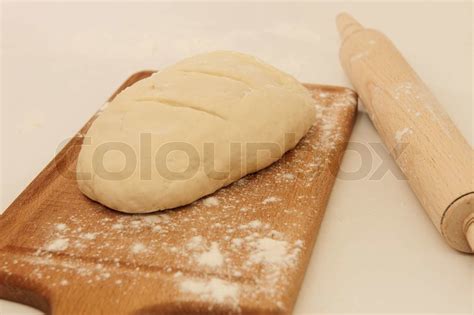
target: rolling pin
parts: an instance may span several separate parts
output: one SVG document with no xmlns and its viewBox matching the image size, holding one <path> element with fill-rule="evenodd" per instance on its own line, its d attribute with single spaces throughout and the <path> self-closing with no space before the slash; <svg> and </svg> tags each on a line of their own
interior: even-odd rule
<svg viewBox="0 0 474 315">
<path fill-rule="evenodd" d="M 453 123 L 440 104 L 390 40 L 380 32 L 362 27 L 357 21 L 343 12 L 337 18 L 337 25 L 342 41 L 340 49 L 340 59 L 342 66 L 364 104 L 369 116 L 386 146 L 389 150 L 407 179 L 410 186 L 415 193 L 421 204 L 442 236 L 451 247 L 462 252 L 474 253 L 474 209 L 473 205 L 474 193 L 472 180 L 473 170 L 473 150 Z"/>
</svg>

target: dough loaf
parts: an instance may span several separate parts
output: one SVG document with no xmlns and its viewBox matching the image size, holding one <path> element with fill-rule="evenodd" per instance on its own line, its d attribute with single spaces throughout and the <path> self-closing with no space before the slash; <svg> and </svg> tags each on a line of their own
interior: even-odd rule
<svg viewBox="0 0 474 315">
<path fill-rule="evenodd" d="M 121 92 L 94 121 L 87 133 L 79 155 L 77 167 L 77 180 L 80 190 L 87 196 L 112 209 L 130 213 L 144 213 L 173 208 L 188 204 L 233 182 L 248 174 L 269 166 L 296 145 L 314 123 L 315 115 L 314 102 L 309 92 L 292 77 L 251 56 L 234 52 L 218 51 L 191 57 L 138 82 Z"/>
</svg>

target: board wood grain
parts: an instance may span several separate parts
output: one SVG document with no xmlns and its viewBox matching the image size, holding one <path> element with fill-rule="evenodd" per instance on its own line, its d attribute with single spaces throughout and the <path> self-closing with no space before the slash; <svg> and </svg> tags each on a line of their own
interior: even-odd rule
<svg viewBox="0 0 474 315">
<path fill-rule="evenodd" d="M 51 314 L 192 314 L 209 313 L 290 314 L 295 303 L 334 181 L 355 120 L 357 97 L 353 91 L 345 88 L 307 84 L 317 102 L 317 121 L 300 143 L 276 163 L 190 205 L 167 211 L 143 215 L 130 215 L 116 212 L 88 199 L 78 190 L 75 179 L 75 169 L 78 153 L 88 127 L 101 111 L 96 114 L 10 206 L 0 218 L 0 297 L 30 305 Z M 151 75 L 153 71 L 142 71 L 131 76 L 111 98 L 124 88 Z"/>
</svg>

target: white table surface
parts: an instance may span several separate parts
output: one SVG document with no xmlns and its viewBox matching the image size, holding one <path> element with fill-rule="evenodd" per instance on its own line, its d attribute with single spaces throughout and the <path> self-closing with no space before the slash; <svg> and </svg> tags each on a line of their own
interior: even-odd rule
<svg viewBox="0 0 474 315">
<path fill-rule="evenodd" d="M 472 3 L 426 3 L 307 3 L 225 4 L 209 3 L 187 4 L 146 3 L 136 4 L 130 1 L 122 4 L 92 2 L 75 4 L 46 2 L 2 3 L 1 94 L 1 210 L 2 212 L 52 158 L 61 142 L 75 133 L 103 102 L 130 74 L 143 69 L 159 69 L 191 54 L 218 49 L 237 50 L 255 55 L 304 81 L 350 86 L 338 62 L 339 38 L 333 21 L 337 13 L 345 9 L 366 25 L 381 30 L 391 38 L 444 105 L 446 110 L 471 144 L 473 140 L 472 61 Z M 445 244 L 426 215 L 391 158 L 385 152 L 377 153 L 370 144 L 381 144 L 380 139 L 365 113 L 360 111 L 351 141 L 363 144 L 372 152 L 362 160 L 355 151 L 347 151 L 341 168 L 347 173 L 362 168 L 371 171 L 354 179 L 337 179 L 295 310 L 296 314 L 347 313 L 450 313 L 473 314 L 474 278 L 473 257 L 458 253 Z M 0 300 L 0 314 L 40 314 L 35 309 Z M 382 178 L 374 179 L 370 177 L 380 165 L 389 169 Z"/>
</svg>

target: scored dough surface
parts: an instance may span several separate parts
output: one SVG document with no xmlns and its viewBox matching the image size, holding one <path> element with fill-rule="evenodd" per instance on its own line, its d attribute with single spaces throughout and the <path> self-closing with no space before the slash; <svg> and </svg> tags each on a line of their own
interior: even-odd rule
<svg viewBox="0 0 474 315">
<path fill-rule="evenodd" d="M 293 148 L 309 129 L 315 120 L 314 100 L 306 89 L 292 77 L 253 57 L 236 52 L 218 51 L 195 56 L 182 61 L 134 84 L 117 95 L 91 125 L 86 135 L 77 164 L 78 186 L 85 195 L 112 209 L 132 213 L 143 213 L 172 208 L 188 204 L 276 161 L 287 151 Z"/>
</svg>

